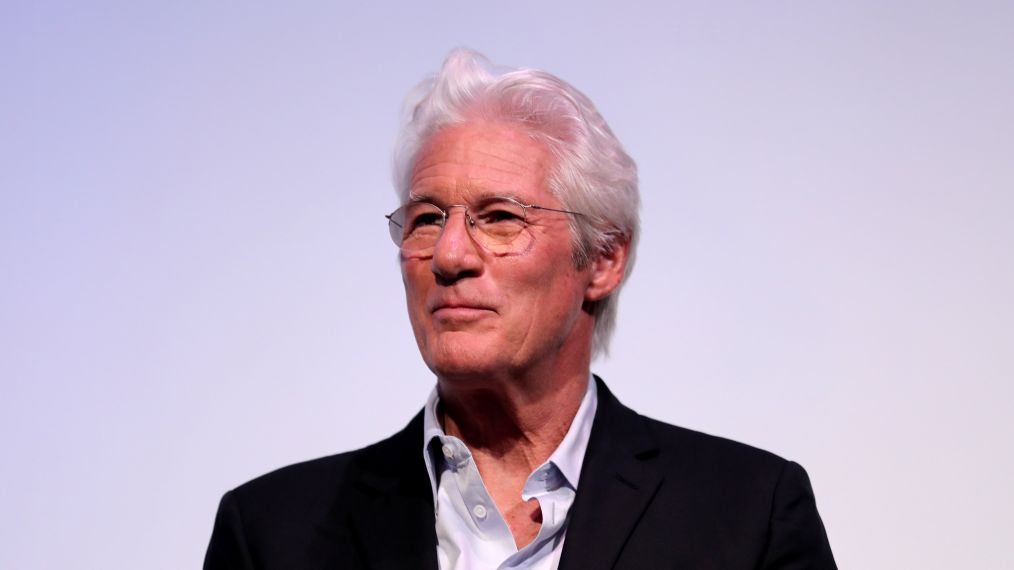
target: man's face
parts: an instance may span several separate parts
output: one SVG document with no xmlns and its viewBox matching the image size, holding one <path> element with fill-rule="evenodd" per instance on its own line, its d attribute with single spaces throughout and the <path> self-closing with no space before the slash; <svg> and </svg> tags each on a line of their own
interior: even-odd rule
<svg viewBox="0 0 1014 570">
<path fill-rule="evenodd" d="M 467 228 L 462 208 L 452 208 L 431 257 L 402 256 L 402 271 L 411 323 L 425 363 L 441 378 L 489 377 L 520 373 L 588 349 L 594 321 L 581 307 L 588 292 L 591 269 L 578 270 L 573 263 L 568 214 L 529 210 L 527 229 L 532 243 L 519 254 L 496 255 L 474 242 Z M 563 206 L 547 189 L 546 178 L 554 160 L 542 143 L 532 140 L 521 129 L 500 123 L 474 122 L 445 128 L 430 138 L 420 151 L 410 182 L 410 198 L 431 202 L 446 210 L 449 205 L 473 204 L 489 196 L 507 196 L 524 203 L 556 208 Z"/>
</svg>

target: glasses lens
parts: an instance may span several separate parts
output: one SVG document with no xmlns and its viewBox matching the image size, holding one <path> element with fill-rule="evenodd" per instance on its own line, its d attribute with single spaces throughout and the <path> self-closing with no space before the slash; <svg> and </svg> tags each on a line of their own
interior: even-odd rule
<svg viewBox="0 0 1014 570">
<path fill-rule="evenodd" d="M 516 241 L 526 228 L 525 208 L 520 204 L 512 200 L 503 198 L 494 198 L 480 203 L 469 210 L 470 215 L 474 221 L 475 237 L 484 246 L 495 253 L 510 253 L 516 251 L 520 245 Z M 520 248 L 524 248 L 527 244 L 521 243 Z"/>
<path fill-rule="evenodd" d="M 433 204 L 423 203 L 412 203 L 404 206 L 395 211 L 389 218 L 389 228 L 392 240 L 404 250 L 415 251 L 430 248 L 436 243 L 444 223 L 444 213 Z"/>
<path fill-rule="evenodd" d="M 526 231 L 526 208 L 517 202 L 506 198 L 493 198 L 469 207 L 465 213 L 464 223 L 475 241 L 490 252 L 501 255 L 518 253 L 530 245 L 531 240 Z M 420 202 L 404 205 L 389 216 L 389 230 L 393 242 L 405 252 L 420 253 L 424 254 L 435 246 L 440 237 L 447 219 L 445 212 L 433 204 Z M 463 208 L 463 206 L 449 206 L 449 208 Z"/>
</svg>

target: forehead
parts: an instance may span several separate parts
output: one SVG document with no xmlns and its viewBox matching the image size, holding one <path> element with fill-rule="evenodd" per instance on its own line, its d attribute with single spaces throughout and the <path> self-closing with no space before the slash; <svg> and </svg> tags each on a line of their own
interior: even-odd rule
<svg viewBox="0 0 1014 570">
<path fill-rule="evenodd" d="M 488 196 L 507 196 L 529 201 L 545 201 L 549 194 L 546 181 L 552 162 L 552 157 L 542 142 L 535 140 L 521 127 L 495 122 L 470 122 L 443 128 L 428 139 L 421 148 L 411 176 L 409 195 L 410 199 L 432 199 L 436 201 L 452 202 Z"/>
</svg>

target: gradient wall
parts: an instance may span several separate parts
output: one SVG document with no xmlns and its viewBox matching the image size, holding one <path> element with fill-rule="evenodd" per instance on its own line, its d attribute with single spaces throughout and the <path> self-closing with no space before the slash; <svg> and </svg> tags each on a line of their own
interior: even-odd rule
<svg viewBox="0 0 1014 570">
<path fill-rule="evenodd" d="M 402 96 L 456 45 L 475 47 L 499 63 L 545 68 L 576 84 L 595 101 L 641 167 L 644 229 L 637 267 L 624 293 L 612 356 L 594 366 L 624 402 L 650 416 L 768 448 L 807 467 L 841 568 L 1014 569 L 1014 458 L 1012 454 L 1014 382 L 1014 5 L 1009 2 L 403 2 L 57 2 L 6 0 L 0 8 L 0 283 L 0 568 L 178 569 L 199 567 L 220 494 L 241 482 L 280 465 L 368 444 L 401 428 L 421 405 L 434 380 L 417 355 L 407 319 L 396 258 L 382 216 L 397 205 L 389 180 L 389 159 Z"/>
</svg>

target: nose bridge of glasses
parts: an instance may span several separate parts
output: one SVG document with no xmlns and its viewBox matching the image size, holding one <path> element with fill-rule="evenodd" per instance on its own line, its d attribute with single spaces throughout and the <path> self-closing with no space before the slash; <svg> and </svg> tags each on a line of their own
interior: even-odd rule
<svg viewBox="0 0 1014 570">
<path fill-rule="evenodd" d="M 476 224 L 474 219 L 469 211 L 469 206 L 466 204 L 451 204 L 442 209 L 444 217 L 445 226 L 449 219 L 451 213 L 454 208 L 460 208 L 464 217 L 465 222 L 469 229 L 474 228 L 475 224 Z"/>
<path fill-rule="evenodd" d="M 476 236 L 476 222 L 470 214 L 468 204 L 453 204 L 440 208 L 443 218 L 443 222 L 440 228 L 439 234 L 434 237 L 435 242 L 443 241 L 448 230 L 448 225 L 452 217 L 451 215 L 454 209 L 460 208 L 462 212 L 464 227 L 469 237 L 470 241 L 475 242 L 479 236 Z"/>
</svg>

